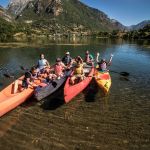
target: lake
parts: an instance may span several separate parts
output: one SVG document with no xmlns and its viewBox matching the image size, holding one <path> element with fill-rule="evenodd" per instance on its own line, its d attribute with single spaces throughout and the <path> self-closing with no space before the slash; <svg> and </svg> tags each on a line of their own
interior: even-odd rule
<svg viewBox="0 0 150 150">
<path fill-rule="evenodd" d="M 60 100 L 63 100 L 63 87 L 53 95 L 46 98 L 42 101 L 38 102 L 32 98 L 12 111 L 0 118 L 0 149 L 7 150 L 11 149 L 32 150 L 85 150 L 149 150 L 150 148 L 150 41 L 130 41 L 103 39 L 78 39 L 77 41 L 73 40 L 64 40 L 42 41 L 36 43 L 31 41 L 28 43 L 14 43 L 0 44 L 0 61 L 1 67 L 8 69 L 9 73 L 18 77 L 25 72 L 20 69 L 20 65 L 29 68 L 37 63 L 40 54 L 44 53 L 47 60 L 52 64 L 54 63 L 56 58 L 64 55 L 66 51 L 70 51 L 72 58 L 79 55 L 84 57 L 86 50 L 89 50 L 92 55 L 95 56 L 96 52 L 100 52 L 100 56 L 103 58 L 109 59 L 111 53 L 114 54 L 112 64 L 109 68 L 110 71 L 120 72 L 124 71 L 130 73 L 129 77 L 125 78 L 116 73 L 110 72 L 112 80 L 112 86 L 108 95 L 104 96 L 101 90 L 99 89 L 94 81 L 81 93 L 77 96 L 68 104 L 62 104 Z M 3 76 L 4 70 L 0 74 L 0 88 L 1 90 L 6 86 L 14 80 Z"/>
</svg>

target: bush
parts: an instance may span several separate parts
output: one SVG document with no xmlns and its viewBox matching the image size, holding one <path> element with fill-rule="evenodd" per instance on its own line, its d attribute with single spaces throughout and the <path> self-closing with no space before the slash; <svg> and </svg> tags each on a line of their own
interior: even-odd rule
<svg viewBox="0 0 150 150">
<path fill-rule="evenodd" d="M 0 18 L 0 41 L 7 41 L 12 38 L 15 32 L 15 27 L 12 23 L 8 22 L 3 19 Z"/>
</svg>

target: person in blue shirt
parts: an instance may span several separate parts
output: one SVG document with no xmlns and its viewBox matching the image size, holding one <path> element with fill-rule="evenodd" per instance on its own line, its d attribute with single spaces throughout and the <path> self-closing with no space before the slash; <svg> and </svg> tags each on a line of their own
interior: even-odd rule
<svg viewBox="0 0 150 150">
<path fill-rule="evenodd" d="M 40 71 L 41 70 L 47 67 L 50 67 L 49 62 L 45 59 L 44 54 L 40 54 L 40 59 L 38 61 L 37 67 Z"/>
</svg>

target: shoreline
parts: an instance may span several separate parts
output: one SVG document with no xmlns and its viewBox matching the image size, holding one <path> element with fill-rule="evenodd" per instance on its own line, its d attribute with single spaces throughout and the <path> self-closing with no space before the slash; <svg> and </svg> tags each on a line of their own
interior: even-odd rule
<svg viewBox="0 0 150 150">
<path fill-rule="evenodd" d="M 8 43 L 0 43 L 0 48 L 17 48 L 32 47 L 44 46 L 53 45 L 69 45 L 67 46 L 71 45 L 78 46 L 87 45 L 89 44 L 79 43 L 56 43 L 42 44 L 34 43 L 36 44 L 26 43 L 28 42 L 21 43 L 17 42 L 19 43 L 15 42 L 14 43 L 12 42 Z"/>
</svg>

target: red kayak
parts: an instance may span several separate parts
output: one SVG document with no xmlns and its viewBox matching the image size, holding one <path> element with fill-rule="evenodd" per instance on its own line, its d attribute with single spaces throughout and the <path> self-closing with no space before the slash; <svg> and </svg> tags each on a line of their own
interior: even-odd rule
<svg viewBox="0 0 150 150">
<path fill-rule="evenodd" d="M 92 67 L 86 67 L 88 68 L 84 68 L 84 72 L 86 72 L 85 75 L 86 76 L 84 80 L 74 85 L 72 85 L 68 82 L 70 82 L 70 79 L 71 77 L 68 78 L 65 85 L 64 90 L 64 99 L 66 103 L 67 103 L 73 99 L 71 98 L 73 98 L 86 88 L 91 81 L 94 73 L 94 68 Z M 73 71 L 72 74 L 73 76 Z"/>
</svg>

